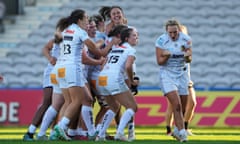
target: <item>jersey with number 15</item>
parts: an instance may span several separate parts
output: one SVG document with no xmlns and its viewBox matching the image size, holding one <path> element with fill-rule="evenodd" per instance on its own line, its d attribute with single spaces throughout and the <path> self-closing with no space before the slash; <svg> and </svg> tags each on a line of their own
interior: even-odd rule
<svg viewBox="0 0 240 144">
<path fill-rule="evenodd" d="M 127 60 L 128 56 L 132 56 L 136 57 L 136 50 L 129 45 L 128 43 L 124 43 L 123 45 L 119 46 L 113 46 L 111 51 L 110 52 L 107 57 L 107 61 L 101 73 L 105 73 L 112 74 L 110 73 L 118 74 L 118 76 L 123 76 L 124 78 L 125 68 L 125 64 Z"/>
</svg>

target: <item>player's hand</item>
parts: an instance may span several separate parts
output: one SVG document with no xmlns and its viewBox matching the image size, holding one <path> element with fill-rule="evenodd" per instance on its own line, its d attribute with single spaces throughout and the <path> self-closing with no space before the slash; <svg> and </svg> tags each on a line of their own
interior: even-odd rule
<svg viewBox="0 0 240 144">
<path fill-rule="evenodd" d="M 99 59 L 99 61 L 100 63 L 98 64 L 103 65 L 105 62 L 106 58 L 102 57 Z"/>
<path fill-rule="evenodd" d="M 190 52 L 188 51 L 187 50 L 184 54 L 184 58 L 186 63 L 190 63 L 192 60 L 192 56 Z"/>
<path fill-rule="evenodd" d="M 184 45 L 181 46 L 181 51 L 185 52 L 186 49 Z"/>
<path fill-rule="evenodd" d="M 131 87 L 131 91 L 134 96 L 138 94 L 138 86 L 137 85 L 135 86 L 132 85 Z"/>
<path fill-rule="evenodd" d="M 135 76 L 132 84 L 131 85 L 131 91 L 133 95 L 137 95 L 138 93 L 138 86 L 140 82 L 140 81 L 139 77 Z"/>
<path fill-rule="evenodd" d="M 50 57 L 49 62 L 53 65 L 55 65 L 57 60 L 55 57 Z"/>
</svg>

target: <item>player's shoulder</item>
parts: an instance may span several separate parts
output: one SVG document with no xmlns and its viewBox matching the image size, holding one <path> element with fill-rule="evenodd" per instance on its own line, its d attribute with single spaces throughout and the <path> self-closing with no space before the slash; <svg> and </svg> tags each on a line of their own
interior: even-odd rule
<svg viewBox="0 0 240 144">
<path fill-rule="evenodd" d="M 129 43 L 126 42 L 122 44 L 122 45 L 114 47 L 120 50 L 125 53 L 136 53 L 136 49 L 132 47 Z"/>
<path fill-rule="evenodd" d="M 134 49 L 134 50 L 136 49 L 132 47 L 129 43 L 125 42 L 126 43 L 123 43 L 121 47 L 127 50 L 131 50 Z"/>
<path fill-rule="evenodd" d="M 129 46 L 128 51 L 132 53 L 136 53 L 136 49 L 132 47 L 130 47 Z"/>
<path fill-rule="evenodd" d="M 136 54 L 136 49 L 133 47 L 129 45 L 129 47 L 127 49 L 128 53 L 135 54 Z"/>
<path fill-rule="evenodd" d="M 79 27 L 79 26 L 75 24 L 72 24 L 68 26 L 63 32 L 63 34 L 71 35 L 75 34 L 74 35 L 81 33 L 82 33 L 85 31 Z"/>
<path fill-rule="evenodd" d="M 157 39 L 158 40 L 167 41 L 168 39 L 168 35 L 165 33 L 161 34 Z"/>
<path fill-rule="evenodd" d="M 71 28 L 76 34 L 81 35 L 88 35 L 86 31 L 87 30 L 82 29 L 82 28 L 75 24 L 73 24 L 72 23 Z"/>
<path fill-rule="evenodd" d="M 107 38 L 107 37 L 106 33 L 98 31 L 96 31 L 96 37 L 100 39 L 106 40 Z"/>
<path fill-rule="evenodd" d="M 188 35 L 181 32 L 180 33 L 180 37 L 181 35 L 182 39 L 187 41 L 191 40 L 191 37 Z"/>
<path fill-rule="evenodd" d="M 157 38 L 156 43 L 160 45 L 162 45 L 170 40 L 169 39 L 169 38 L 167 34 L 165 33 L 161 35 Z"/>
</svg>

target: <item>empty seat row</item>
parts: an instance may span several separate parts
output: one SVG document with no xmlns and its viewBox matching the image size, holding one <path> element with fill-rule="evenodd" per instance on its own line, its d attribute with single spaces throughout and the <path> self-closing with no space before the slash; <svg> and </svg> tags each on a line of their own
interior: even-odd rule
<svg viewBox="0 0 240 144">
<path fill-rule="evenodd" d="M 47 66 L 48 61 L 45 57 L 41 56 L 37 57 L 36 55 L 26 55 L 24 56 L 17 56 L 13 58 L 12 57 L 8 57 L 0 58 L 0 63 L 1 67 L 7 67 L 14 68 L 15 66 L 24 65 L 28 66 L 29 67 L 34 67 L 34 65 L 40 65 Z"/>
<path fill-rule="evenodd" d="M 240 59 L 238 58 L 240 54 L 239 47 L 240 43 L 237 38 L 240 37 L 239 24 L 240 26 L 240 15 L 238 11 L 240 2 L 232 0 L 227 1 L 221 0 L 216 1 L 210 0 L 195 1 L 193 0 L 184 0 L 180 1 L 176 0 L 171 1 L 161 0 L 159 1 L 155 0 L 143 1 L 145 0 L 121 1 L 111 1 L 106 0 L 100 1 L 93 1 L 84 0 L 80 1 L 76 0 L 72 0 L 63 6 L 48 18 L 50 19 L 41 23 L 38 30 L 31 32 L 26 40 L 20 42 L 15 50 L 7 52 L 7 58 L 0 61 L 0 65 L 4 67 L 3 73 L 9 77 L 7 87 L 16 86 L 20 83 L 25 87 L 31 82 L 25 81 L 29 75 L 29 81 L 33 80 L 32 85 L 40 85 L 41 77 L 43 70 L 47 64 L 47 60 L 43 56 L 41 51 L 46 42 L 53 38 L 56 23 L 61 18 L 69 15 L 72 10 L 78 8 L 82 8 L 90 14 L 96 14 L 101 6 L 106 5 L 118 5 L 122 7 L 130 25 L 135 26 L 139 32 L 139 45 L 136 47 L 137 51 L 137 57 L 136 61 L 137 67 L 137 73 L 141 78 L 141 86 L 158 86 L 158 74 L 159 68 L 156 62 L 155 45 L 155 41 L 160 34 L 165 32 L 164 26 L 164 22 L 171 17 L 176 17 L 180 22 L 188 27 L 189 32 L 193 39 L 193 53 L 192 70 L 191 75 L 197 87 L 211 88 L 230 87 L 239 87 L 238 79 L 240 72 L 238 69 L 240 66 Z M 17 79 L 14 82 L 13 78 Z"/>
<path fill-rule="evenodd" d="M 26 78 L 17 77 L 11 76 L 13 77 L 5 77 L 3 83 L 0 84 L 0 88 L 38 88 L 42 87 L 42 79 L 39 77 L 34 77 L 28 76 L 27 80 Z"/>
</svg>

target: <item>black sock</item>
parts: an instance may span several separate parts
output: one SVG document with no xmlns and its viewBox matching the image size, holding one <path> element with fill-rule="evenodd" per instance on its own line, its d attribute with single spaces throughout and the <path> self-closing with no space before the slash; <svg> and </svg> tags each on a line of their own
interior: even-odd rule
<svg viewBox="0 0 240 144">
<path fill-rule="evenodd" d="M 167 132 L 168 133 L 172 132 L 171 131 L 171 127 L 170 126 L 166 126 Z"/>
<path fill-rule="evenodd" d="M 188 122 L 184 122 L 185 129 L 188 129 Z"/>
</svg>

